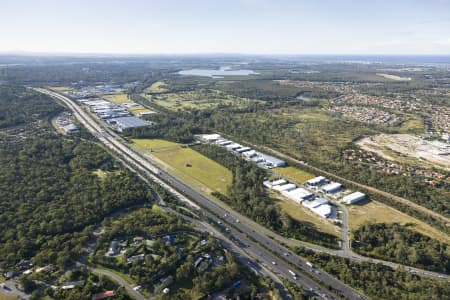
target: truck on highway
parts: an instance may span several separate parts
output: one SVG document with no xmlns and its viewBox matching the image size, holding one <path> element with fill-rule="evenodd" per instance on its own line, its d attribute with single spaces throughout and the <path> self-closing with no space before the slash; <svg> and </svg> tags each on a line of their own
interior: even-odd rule
<svg viewBox="0 0 450 300">
<path fill-rule="evenodd" d="M 288 272 L 294 277 L 296 277 L 295 271 L 294 273 L 292 270 L 288 270 Z"/>
<path fill-rule="evenodd" d="M 309 262 L 305 262 L 307 263 L 305 264 L 311 268 L 313 268 L 313 264 Z"/>
</svg>

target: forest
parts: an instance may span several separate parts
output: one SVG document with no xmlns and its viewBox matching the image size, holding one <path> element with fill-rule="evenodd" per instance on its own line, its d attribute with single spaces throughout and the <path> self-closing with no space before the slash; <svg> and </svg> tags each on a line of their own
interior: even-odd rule
<svg viewBox="0 0 450 300">
<path fill-rule="evenodd" d="M 401 225 L 397 223 L 389 224 L 380 223 L 374 224 L 367 223 L 360 226 L 357 230 L 353 231 L 354 238 L 353 247 L 357 252 L 363 255 L 397 262 L 406 265 L 443 273 L 450 273 L 450 247 L 446 244 L 423 235 L 415 231 L 408 229 L 408 225 Z"/>
<path fill-rule="evenodd" d="M 143 204 L 150 201 L 152 196 L 146 187 L 135 175 L 124 169 L 113 169 L 114 163 L 110 155 L 95 144 L 81 141 L 75 142 L 50 137 L 45 139 L 40 138 L 26 142 L 3 144 L 0 150 L 0 198 L 2 210 L 0 217 L 0 268 L 10 268 L 23 259 L 32 259 L 37 266 L 56 262 L 59 267 L 64 267 L 74 262 L 83 252 L 83 245 L 90 236 L 91 227 L 108 215 L 118 210 L 137 204 Z M 108 174 L 103 180 L 93 172 L 102 167 Z"/>
<path fill-rule="evenodd" d="M 356 289 L 361 291 L 367 296 L 373 299 L 383 299 L 420 300 L 446 300 L 450 299 L 450 286 L 446 280 L 434 280 L 420 277 L 403 270 L 395 270 L 385 266 L 368 262 L 353 262 L 348 259 L 330 255 L 323 253 L 318 253 L 302 248 L 296 248 L 294 251 L 333 276 Z"/>
<path fill-rule="evenodd" d="M 225 108 L 216 111 L 208 110 L 195 111 L 167 112 L 150 117 L 157 124 L 150 128 L 138 128 L 128 134 L 133 137 L 148 138 L 161 138 L 183 143 L 193 142 L 194 135 L 207 132 L 219 132 L 237 141 L 244 141 L 266 146 L 290 155 L 296 159 L 303 160 L 314 166 L 343 177 L 384 190 L 391 193 L 411 200 L 430 209 L 448 216 L 450 214 L 446 190 L 437 188 L 409 177 L 384 174 L 363 166 L 355 166 L 346 162 L 342 157 L 342 151 L 348 147 L 354 147 L 352 141 L 358 137 L 377 132 L 378 128 L 371 126 L 362 127 L 358 122 L 349 121 L 345 122 L 325 115 L 307 107 L 293 107 L 289 109 L 259 110 L 260 106 L 245 109 Z"/>
<path fill-rule="evenodd" d="M 229 252 L 223 249 L 218 240 L 206 233 L 197 232 L 192 226 L 176 216 L 167 213 L 159 209 L 142 208 L 118 219 L 108 219 L 103 222 L 102 227 L 105 231 L 98 241 L 98 249 L 95 254 L 93 262 L 119 271 L 130 276 L 140 285 L 151 292 L 156 289 L 160 279 L 169 276 L 173 276 L 176 289 L 167 296 L 160 296 L 164 299 L 198 299 L 214 292 L 220 291 L 230 286 L 236 280 L 248 280 L 251 287 L 248 292 L 248 296 L 253 292 L 255 297 L 263 288 L 259 282 L 257 277 L 244 266 L 240 265 Z M 105 257 L 105 250 L 113 239 L 127 242 L 127 252 L 123 257 Z M 213 260 L 209 267 L 202 271 L 198 268 L 194 267 L 194 263 L 197 258 L 206 254 L 210 255 Z M 144 254 L 143 261 L 135 261 L 130 264 L 126 262 L 126 258 L 138 253 Z M 135 236 L 143 237 L 147 244 L 137 244 L 132 242 Z M 175 236 L 173 243 L 165 242 L 160 238 L 167 235 Z M 218 256 L 223 256 L 224 262 L 220 264 L 216 263 Z M 204 245 L 200 243 L 202 239 L 206 241 Z M 246 297 L 245 293 L 240 297 Z"/>
<path fill-rule="evenodd" d="M 59 104 L 45 96 L 34 92 L 23 87 L 7 85 L 0 85 L 0 129 L 2 128 L 19 125 L 23 124 L 27 122 L 31 122 L 42 119 L 50 114 L 63 109 Z"/>
</svg>

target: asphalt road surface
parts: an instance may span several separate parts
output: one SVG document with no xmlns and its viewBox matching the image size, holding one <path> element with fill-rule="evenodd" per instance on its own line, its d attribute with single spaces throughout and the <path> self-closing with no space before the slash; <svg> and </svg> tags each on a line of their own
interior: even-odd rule
<svg viewBox="0 0 450 300">
<path fill-rule="evenodd" d="M 41 89 L 36 89 L 59 99 L 67 104 L 76 114 L 81 123 L 107 146 L 138 168 L 148 174 L 150 178 L 173 192 L 182 200 L 186 201 L 192 206 L 198 208 L 198 204 L 212 212 L 215 216 L 208 213 L 209 217 L 215 218 L 227 227 L 235 242 L 242 246 L 253 256 L 264 265 L 280 275 L 292 281 L 298 282 L 308 289 L 312 289 L 329 298 L 334 298 L 333 294 L 311 281 L 311 277 L 330 286 L 350 299 L 365 299 L 365 297 L 325 272 L 308 266 L 305 260 L 294 254 L 280 244 L 280 240 L 289 245 L 301 243 L 283 238 L 236 212 L 219 201 L 205 195 L 185 183 L 181 180 L 169 173 L 160 169 L 156 164 L 155 160 L 129 148 L 120 137 L 109 129 L 99 125 L 90 115 L 69 99 L 53 92 Z M 348 240 L 344 238 L 344 250 L 335 250 L 312 246 L 313 250 L 350 258 L 359 261 L 378 261 L 357 255 L 349 251 Z M 448 279 L 447 275 L 411 268 L 411 272 L 435 278 Z M 378 262 L 398 268 L 398 264 L 382 261 Z M 289 270 L 296 274 L 296 280 Z M 343 218 L 346 212 L 343 210 Z M 309 275 L 304 276 L 302 272 Z M 220 216 L 220 221 L 216 216 Z M 254 263 L 250 261 L 250 266 Z"/>
</svg>

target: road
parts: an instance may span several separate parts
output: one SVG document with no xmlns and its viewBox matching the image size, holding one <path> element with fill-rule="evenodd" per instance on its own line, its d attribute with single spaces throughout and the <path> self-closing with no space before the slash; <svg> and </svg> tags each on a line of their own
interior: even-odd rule
<svg viewBox="0 0 450 300">
<path fill-rule="evenodd" d="M 155 164 L 151 157 L 146 157 L 129 148 L 118 135 L 105 128 L 99 126 L 90 116 L 71 100 L 58 94 L 38 88 L 38 91 L 44 92 L 63 101 L 76 112 L 81 122 L 106 145 L 145 174 L 151 179 L 174 193 L 180 200 L 185 201 L 190 205 L 198 208 L 198 204 L 217 216 L 223 216 L 221 222 L 227 225 L 235 241 L 244 247 L 246 252 L 259 259 L 263 265 L 286 278 L 293 280 L 288 268 L 298 274 L 298 280 L 304 287 L 313 289 L 323 293 L 332 299 L 333 295 L 319 286 L 311 283 L 309 277 L 331 286 L 350 299 L 359 299 L 365 297 L 328 274 L 322 271 L 308 267 L 305 260 L 294 254 L 279 243 L 282 242 L 288 245 L 298 245 L 302 242 L 287 240 L 234 211 L 221 202 L 205 195 L 189 186 L 171 174 L 160 170 Z M 376 260 L 359 256 L 347 251 L 329 249 L 308 245 L 312 250 L 325 252 L 334 255 L 338 255 L 360 261 L 365 260 L 377 262 Z M 418 270 L 418 274 L 426 275 L 435 278 L 441 278 L 442 274 Z M 394 267 L 399 265 L 388 262 L 379 261 Z M 284 253 L 290 253 L 289 257 L 284 257 Z M 301 272 L 309 275 L 302 277 Z M 188 199 L 195 199 L 194 203 Z M 234 220 L 239 219 L 239 224 Z M 239 228 L 237 232 L 234 227 Z M 182 196 L 178 191 L 183 192 Z M 285 264 L 288 260 L 289 265 Z"/>
<path fill-rule="evenodd" d="M 316 167 L 310 165 L 302 161 L 298 160 L 280 152 L 265 146 L 250 144 L 252 143 L 245 142 L 244 144 L 258 148 L 263 149 L 268 152 L 279 157 L 296 163 L 312 169 L 317 172 L 336 179 L 342 183 L 346 184 L 350 184 L 374 193 L 408 206 L 426 214 L 432 217 L 439 219 L 443 221 L 447 224 L 450 224 L 450 218 L 449 218 L 429 209 L 426 208 L 403 197 L 397 196 L 379 189 L 363 184 L 347 179 L 337 175 Z"/>
<path fill-rule="evenodd" d="M 138 292 L 134 290 L 132 286 L 128 284 L 125 280 L 116 274 L 110 271 L 103 269 L 87 267 L 87 269 L 88 269 L 95 273 L 100 274 L 101 274 L 110 278 L 117 283 L 125 288 L 130 296 L 134 297 L 137 300 L 141 300 L 152 299 L 154 298 L 146 298 L 143 296 Z"/>
<path fill-rule="evenodd" d="M 313 290 L 323 298 L 330 299 L 337 299 L 334 294 L 315 282 L 310 277 L 329 286 L 343 294 L 347 299 L 365 299 L 363 296 L 328 274 L 317 270 L 312 270 L 306 265 L 306 261 L 294 254 L 290 253 L 289 261 L 280 259 L 284 253 L 289 253 L 288 249 L 264 235 L 259 234 L 249 226 L 239 222 L 239 230 L 246 234 L 240 233 L 232 227 L 233 223 L 227 220 L 230 232 L 239 245 L 244 246 L 246 252 L 257 258 L 264 266 L 271 266 L 273 271 L 289 280 L 300 283 L 304 288 Z M 169 173 L 163 172 L 148 159 L 140 155 L 125 145 L 122 139 L 108 128 L 100 126 L 90 115 L 70 99 L 54 92 L 43 89 L 34 89 L 37 91 L 49 95 L 62 101 L 73 110 L 79 121 L 103 143 L 126 161 L 138 169 L 151 179 L 173 193 L 181 200 L 196 208 L 200 206 L 217 215 L 233 214 L 238 218 L 245 218 L 231 210 L 226 210 L 219 206 L 213 201 Z M 288 270 L 291 270 L 297 274 L 295 280 Z M 277 257 L 266 249 L 277 253 Z M 194 203 L 188 199 L 196 199 Z M 254 238 L 249 240 L 248 236 Z M 181 191 L 184 195 L 177 192 Z"/>
</svg>

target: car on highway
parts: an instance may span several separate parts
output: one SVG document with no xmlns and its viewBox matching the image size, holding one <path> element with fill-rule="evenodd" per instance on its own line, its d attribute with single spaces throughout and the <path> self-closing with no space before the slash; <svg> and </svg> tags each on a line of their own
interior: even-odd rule
<svg viewBox="0 0 450 300">
<path fill-rule="evenodd" d="M 276 262 L 274 261 L 272 261 L 272 265 L 276 265 Z"/>
<path fill-rule="evenodd" d="M 239 223 L 240 222 L 239 219 L 236 219 L 236 223 Z"/>
</svg>

